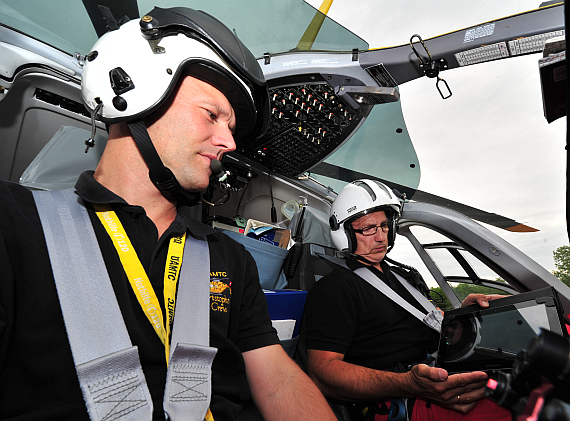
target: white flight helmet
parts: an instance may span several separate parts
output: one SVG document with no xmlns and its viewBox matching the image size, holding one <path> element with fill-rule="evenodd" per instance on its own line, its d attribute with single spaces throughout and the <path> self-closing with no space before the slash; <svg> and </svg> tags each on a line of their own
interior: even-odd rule
<svg viewBox="0 0 570 421">
<path fill-rule="evenodd" d="M 229 100 L 236 114 L 236 130 L 234 136 L 236 142 L 245 137 L 257 137 L 265 131 L 268 123 L 269 104 L 266 83 L 261 69 L 256 59 L 231 30 L 219 21 L 204 12 L 182 7 L 163 9 L 157 7 L 139 20 L 132 20 L 105 34 L 97 41 L 88 55 L 82 77 L 82 99 L 91 113 L 101 104 L 97 117 L 107 123 L 113 123 L 140 119 L 158 108 L 169 97 L 181 75 L 188 74 L 209 83 L 221 91 Z"/>
<path fill-rule="evenodd" d="M 396 233 L 396 224 L 401 212 L 402 205 L 391 189 L 379 181 L 363 179 L 354 181 L 344 187 L 331 206 L 329 223 L 331 228 L 331 235 L 333 243 L 338 250 L 350 254 L 354 253 L 357 247 L 357 239 L 351 223 L 362 216 L 377 211 L 383 210 L 387 212 L 387 217 L 391 222 L 388 236 L 389 250 L 393 245 Z"/>
<path fill-rule="evenodd" d="M 139 20 L 130 21 L 101 37 L 87 56 L 82 77 L 82 98 L 93 117 L 108 123 L 126 122 L 141 154 L 149 169 L 150 179 L 164 196 L 179 203 L 196 204 L 199 199 L 199 193 L 183 190 L 171 170 L 164 166 L 148 134 L 143 118 L 165 103 L 182 75 L 190 75 L 213 86 L 223 93 L 229 101 L 236 115 L 236 125 L 234 136 L 236 143 L 245 138 L 258 138 L 267 130 L 270 120 L 268 88 L 262 71 L 255 57 L 228 27 L 207 13 L 184 7 L 177 7 L 165 9 L 156 7 Z"/>
</svg>

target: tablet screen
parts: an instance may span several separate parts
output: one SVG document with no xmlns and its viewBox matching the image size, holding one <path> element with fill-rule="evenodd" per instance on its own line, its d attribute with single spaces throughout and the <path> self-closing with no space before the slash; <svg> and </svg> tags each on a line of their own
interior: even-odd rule
<svg viewBox="0 0 570 421">
<path fill-rule="evenodd" d="M 535 291 L 492 301 L 489 308 L 483 309 L 477 305 L 446 312 L 443 323 L 437 362 L 439 366 L 451 372 L 498 369 L 510 369 L 513 361 L 521 349 L 526 349 L 531 341 L 540 334 L 540 329 L 546 329 L 562 335 L 561 326 L 553 290 L 546 288 L 538 297 Z"/>
</svg>

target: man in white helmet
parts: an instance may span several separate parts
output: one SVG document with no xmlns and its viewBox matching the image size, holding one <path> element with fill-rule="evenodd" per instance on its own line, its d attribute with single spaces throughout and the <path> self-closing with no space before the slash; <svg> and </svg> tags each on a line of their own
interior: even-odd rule
<svg viewBox="0 0 570 421">
<path fill-rule="evenodd" d="M 445 370 L 428 366 L 430 354 L 437 350 L 442 315 L 428 299 L 429 291 L 418 273 L 389 265 L 384 259 L 394 243 L 396 224 L 401 212 L 401 202 L 386 185 L 372 180 L 357 180 L 345 186 L 332 205 L 330 217 L 331 235 L 335 247 L 346 256 L 346 266 L 339 265 L 312 287 L 307 300 L 303 332 L 307 353 L 307 369 L 310 376 L 329 399 L 340 404 L 355 403 L 346 407 L 363 419 L 379 421 L 393 419 L 404 420 L 499 419 L 510 420 L 510 413 L 483 397 L 487 376 L 482 372 L 449 375 Z M 488 307 L 486 300 L 496 297 L 473 293 L 463 304 L 477 303 Z"/>
<path fill-rule="evenodd" d="M 278 420 L 315 419 L 331 420 L 335 417 L 317 388 L 284 352 L 273 329 L 253 259 L 241 245 L 193 219 L 188 205 L 194 204 L 209 181 L 211 163 L 236 148 L 236 143 L 245 137 L 262 135 L 268 123 L 268 92 L 261 70 L 252 54 L 227 27 L 205 13 L 185 8 L 155 9 L 138 21 L 131 21 L 101 37 L 88 56 L 82 82 L 82 98 L 94 117 L 110 125 L 108 144 L 95 172 L 82 173 L 69 204 L 57 216 L 67 221 L 61 236 L 50 234 L 49 210 L 41 206 L 52 193 L 33 193 L 14 183 L 0 183 L 0 419 L 5 420 L 213 420 L 260 419 Z M 76 212 L 87 217 L 76 226 L 88 225 L 87 233 L 94 233 L 95 246 L 84 254 L 74 253 L 90 241 L 87 235 L 74 239 L 73 219 L 64 219 Z M 192 317 L 180 316 L 192 310 L 194 297 L 207 310 Z M 199 249 L 207 257 L 186 270 L 184 265 Z M 195 271 L 196 288 L 182 294 L 182 288 Z M 120 350 L 102 356 L 95 352 L 109 345 Z M 71 249 L 72 258 L 62 261 L 58 256 L 63 249 Z"/>
</svg>

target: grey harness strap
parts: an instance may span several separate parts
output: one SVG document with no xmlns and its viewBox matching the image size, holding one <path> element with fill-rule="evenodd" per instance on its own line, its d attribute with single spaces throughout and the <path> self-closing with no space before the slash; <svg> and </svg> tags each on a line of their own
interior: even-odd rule
<svg viewBox="0 0 570 421">
<path fill-rule="evenodd" d="M 362 267 L 352 271 L 386 296 L 431 328 L 438 332 L 441 332 L 441 325 L 443 318 L 441 311 L 436 308 L 423 294 L 411 285 L 406 280 L 396 273 L 392 272 L 399 281 L 426 310 L 427 314 L 424 314 L 400 296 L 386 284 L 379 279 L 366 267 Z M 314 253 L 318 256 L 345 268 L 351 270 L 344 259 L 338 258 L 334 258 L 323 253 Z"/>
<path fill-rule="evenodd" d="M 211 398 L 211 368 L 217 349 L 209 346 L 210 286 L 210 273 L 208 244 L 205 238 L 199 240 L 187 235 L 177 295 L 177 301 L 171 343 L 171 353 L 169 362 L 163 407 L 167 418 L 175 421 L 182 420 L 202 421 L 209 407 Z"/>
<path fill-rule="evenodd" d="M 89 217 L 84 207 L 78 205 L 78 198 L 70 189 L 48 193 L 33 191 L 47 244 L 61 308 L 80 384 L 91 420 L 117 419 L 130 420 L 152 420 L 152 402 L 140 363 L 137 348 L 132 345 L 110 282 Z"/>
<path fill-rule="evenodd" d="M 118 305 L 88 213 L 75 193 L 70 189 L 50 192 L 33 192 L 45 236 L 59 299 L 79 381 L 91 420 L 152 421 L 153 405 L 138 355 L 137 347 L 132 345 Z M 202 421 L 208 409 L 211 395 L 211 364 L 217 350 L 209 347 L 209 281 L 209 251 L 206 239 L 197 240 L 187 236 L 178 292 L 178 301 L 185 304 L 176 307 L 171 356 L 165 391 L 164 408 L 167 419 Z"/>
<path fill-rule="evenodd" d="M 386 284 L 377 277 L 366 267 L 362 267 L 353 271 L 359 276 L 386 296 L 406 310 L 429 327 L 441 333 L 441 325 L 443 318 L 441 311 L 436 309 L 434 305 L 422 294 L 415 288 L 409 284 L 406 280 L 396 273 L 393 273 L 399 281 L 425 309 L 427 313 L 425 314 L 420 311 L 399 295 Z"/>
</svg>

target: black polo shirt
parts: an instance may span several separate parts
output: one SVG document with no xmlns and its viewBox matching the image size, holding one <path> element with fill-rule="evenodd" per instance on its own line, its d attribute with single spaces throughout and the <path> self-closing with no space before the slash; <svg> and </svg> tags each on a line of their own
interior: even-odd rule
<svg viewBox="0 0 570 421">
<path fill-rule="evenodd" d="M 309 293 L 305 309 L 304 329 L 307 349 L 317 349 L 344 354 L 344 361 L 369 368 L 384 370 L 393 369 L 396 365 L 417 363 L 425 359 L 427 355 L 437 349 L 438 334 L 352 271 L 364 265 L 356 261 L 346 261 L 351 270 L 339 266 L 316 283 Z M 395 277 L 386 263 L 381 262 L 383 273 L 373 267 L 369 267 L 373 273 L 407 301 L 423 312 L 425 311 L 409 292 Z"/>
<path fill-rule="evenodd" d="M 112 284 L 132 343 L 138 347 L 141 363 L 154 403 L 154 420 L 164 419 L 162 404 L 166 374 L 164 347 L 143 312 L 131 288 L 110 238 L 89 203 L 108 203 L 118 215 L 146 271 L 165 313 L 163 298 L 163 279 L 167 252 L 170 236 L 184 232 L 207 237 L 210 253 L 210 281 L 217 286 L 210 291 L 210 345 L 218 349 L 212 368 L 213 382 L 211 408 L 216 421 L 235 420 L 243 408 L 252 405 L 250 392 L 246 379 L 242 352 L 279 343 L 267 312 L 267 305 L 259 283 L 255 262 L 243 246 L 191 217 L 189 208 L 181 206 L 174 221 L 160 239 L 156 228 L 142 207 L 130 205 L 95 181 L 91 172 L 82 174 L 76 185 L 77 192 L 86 203 Z M 7 420 L 79 420 L 88 418 L 78 382 L 58 300 L 42 229 L 32 195 L 27 189 L 12 183 L 0 183 L 0 419 Z"/>
</svg>

